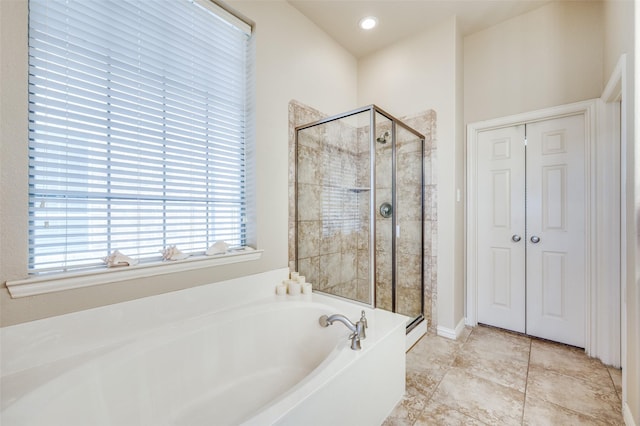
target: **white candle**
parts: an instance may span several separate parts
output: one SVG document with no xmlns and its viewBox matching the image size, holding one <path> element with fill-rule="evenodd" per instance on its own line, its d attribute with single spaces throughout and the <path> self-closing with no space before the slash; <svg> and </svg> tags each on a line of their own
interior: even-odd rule
<svg viewBox="0 0 640 426">
<path fill-rule="evenodd" d="M 282 296 L 286 295 L 287 289 L 286 285 L 284 284 L 278 284 L 276 287 L 276 293 L 278 296 Z"/>
<path fill-rule="evenodd" d="M 295 296 L 300 294 L 301 292 L 301 284 L 296 281 L 290 280 L 289 279 L 288 290 L 290 295 Z"/>
<path fill-rule="evenodd" d="M 301 284 L 304 284 L 306 280 L 305 276 L 300 275 L 297 277 L 297 281 Z"/>
<path fill-rule="evenodd" d="M 309 294 L 309 295 L 312 294 L 312 284 L 310 283 L 305 283 L 303 284 L 302 285 L 302 293 L 306 295 Z"/>
<path fill-rule="evenodd" d="M 294 271 L 290 273 L 290 278 L 293 280 L 297 280 L 298 276 L 299 278 L 299 273 Z"/>
</svg>

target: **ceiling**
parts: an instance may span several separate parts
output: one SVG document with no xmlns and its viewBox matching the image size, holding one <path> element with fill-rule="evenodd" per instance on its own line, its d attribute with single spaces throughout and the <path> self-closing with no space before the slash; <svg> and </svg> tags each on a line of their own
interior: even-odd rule
<svg viewBox="0 0 640 426">
<path fill-rule="evenodd" d="M 355 56 L 360 58 L 438 24 L 456 14 L 463 35 L 467 35 L 537 8 L 554 0 L 288 0 L 288 2 Z M 358 23 L 364 16 L 377 16 L 378 26 L 372 30 L 366 31 L 359 28 Z"/>
</svg>

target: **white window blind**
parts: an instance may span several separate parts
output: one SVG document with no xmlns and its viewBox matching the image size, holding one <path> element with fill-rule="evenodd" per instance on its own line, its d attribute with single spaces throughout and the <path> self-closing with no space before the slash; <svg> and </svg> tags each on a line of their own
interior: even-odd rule
<svg viewBox="0 0 640 426">
<path fill-rule="evenodd" d="M 253 57 L 251 27 L 224 17 L 226 12 L 215 13 L 218 5 L 181 0 L 29 0 L 29 152 L 30 224 L 29 229 L 30 273 L 101 267 L 103 258 L 115 250 L 144 262 L 161 259 L 160 250 L 172 245 L 189 254 L 203 253 L 213 242 L 223 240 L 235 247 L 247 244 L 247 142 L 250 135 Z"/>
</svg>

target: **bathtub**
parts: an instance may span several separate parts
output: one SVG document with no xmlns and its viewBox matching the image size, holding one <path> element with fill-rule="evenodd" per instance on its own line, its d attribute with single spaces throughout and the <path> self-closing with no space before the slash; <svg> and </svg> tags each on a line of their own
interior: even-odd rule
<svg viewBox="0 0 640 426">
<path fill-rule="evenodd" d="M 217 299 L 217 307 L 207 310 L 200 297 L 181 297 L 201 304 L 189 316 L 173 305 L 172 310 L 181 314 L 162 315 L 151 322 L 156 325 L 144 327 L 110 307 L 64 316 L 64 322 L 76 324 L 71 336 L 65 336 L 64 324 L 56 324 L 56 319 L 43 320 L 40 329 L 32 323 L 23 326 L 40 342 L 27 348 L 5 348 L 23 339 L 13 327 L 3 328 L 3 355 L 1 425 L 272 425 L 371 425 L 380 424 L 404 394 L 405 377 L 404 354 L 406 317 L 384 311 L 368 309 L 321 295 L 286 297 L 272 295 L 273 285 L 261 282 L 271 288 L 267 294 L 262 287 L 255 298 L 238 303 L 224 303 Z M 356 321 L 363 308 L 366 312 L 369 326 L 361 351 L 350 350 L 347 328 L 338 323 L 326 328 L 319 327 L 318 318 L 326 314 L 341 313 Z M 94 336 L 84 343 L 73 339 L 92 333 L 76 323 L 81 320 L 89 328 L 109 320 L 117 322 L 106 327 L 104 339 Z M 144 303 L 136 301 L 135 311 L 144 308 Z M 22 354 L 32 361 L 11 359 Z"/>
</svg>

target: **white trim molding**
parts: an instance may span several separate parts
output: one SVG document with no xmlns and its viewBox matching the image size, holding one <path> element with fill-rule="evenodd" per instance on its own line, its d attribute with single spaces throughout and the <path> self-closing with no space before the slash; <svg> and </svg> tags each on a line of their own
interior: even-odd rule
<svg viewBox="0 0 640 426">
<path fill-rule="evenodd" d="M 455 329 L 453 329 L 439 325 L 436 327 L 437 335 L 443 337 L 453 340 L 457 340 L 463 332 L 465 325 L 465 318 L 462 318 L 456 326 Z"/>
<path fill-rule="evenodd" d="M 19 280 L 7 281 L 6 286 L 12 298 L 18 298 L 80 288 L 166 274 L 206 268 L 235 263 L 257 260 L 261 258 L 263 250 L 252 250 L 208 257 L 209 256 L 195 256 L 183 260 L 171 262 L 157 262 L 132 266 L 125 266 L 115 269 L 73 273 L 40 276 Z"/>
<path fill-rule="evenodd" d="M 637 426 L 635 422 L 630 408 L 626 401 L 624 403 L 623 401 L 622 409 L 623 419 L 626 426 Z"/>
<path fill-rule="evenodd" d="M 598 179 L 602 179 L 605 173 L 607 178 L 619 182 L 619 171 L 611 168 L 607 161 L 615 157 L 615 149 L 607 151 L 608 156 L 599 159 L 600 153 L 610 147 L 601 147 L 598 142 L 602 134 L 598 132 L 598 115 L 600 100 L 595 99 L 469 124 L 467 128 L 466 163 L 467 204 L 466 217 L 466 269 L 467 273 L 466 288 L 466 325 L 477 326 L 477 260 L 476 256 L 477 238 L 477 167 L 476 162 L 478 155 L 477 148 L 478 132 L 529 123 L 572 115 L 584 114 L 586 142 L 585 171 L 586 182 L 585 200 L 588 207 L 586 214 L 586 262 L 585 351 L 592 356 L 607 358 L 606 363 L 615 365 L 616 355 L 619 359 L 619 346 L 611 348 L 612 342 L 597 338 L 599 329 L 607 323 L 607 330 L 620 332 L 620 310 L 611 309 L 606 311 L 597 308 L 599 304 L 597 299 L 606 293 L 608 300 L 618 298 L 619 284 L 611 286 L 611 274 L 615 275 L 617 269 L 604 267 L 598 257 L 604 248 L 619 246 L 619 236 L 615 233 L 606 233 L 607 229 L 615 225 L 616 212 L 608 209 L 609 217 L 603 213 L 608 206 L 615 210 L 618 206 L 601 205 L 602 202 L 615 202 L 616 195 L 607 193 L 607 189 L 598 184 Z M 612 222 L 602 223 L 610 218 L 614 218 Z"/>
</svg>

